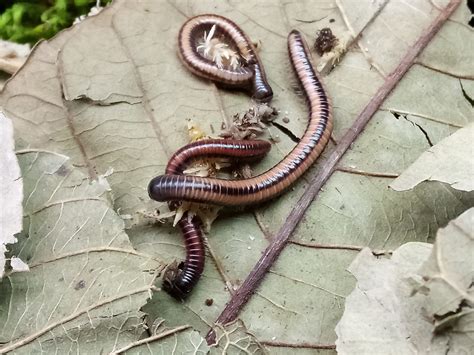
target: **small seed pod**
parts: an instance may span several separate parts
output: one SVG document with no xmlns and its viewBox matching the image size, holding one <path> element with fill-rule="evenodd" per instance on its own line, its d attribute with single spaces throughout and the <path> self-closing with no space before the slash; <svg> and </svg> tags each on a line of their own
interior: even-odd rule
<svg viewBox="0 0 474 355">
<path fill-rule="evenodd" d="M 333 34 L 331 29 L 329 28 L 322 28 L 317 34 L 317 38 L 316 38 L 314 46 L 317 53 L 321 56 L 325 53 L 329 52 L 334 48 L 338 41 L 337 37 Z"/>
</svg>

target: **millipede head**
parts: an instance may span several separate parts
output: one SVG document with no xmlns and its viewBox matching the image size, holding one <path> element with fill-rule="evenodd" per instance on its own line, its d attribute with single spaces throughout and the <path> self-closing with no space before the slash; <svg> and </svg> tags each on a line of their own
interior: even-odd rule
<svg viewBox="0 0 474 355">
<path fill-rule="evenodd" d="M 251 90 L 253 99 L 258 102 L 269 102 L 273 97 L 273 93 L 272 89 L 268 83 L 264 72 L 258 63 L 251 65 L 251 67 L 254 73 L 254 77 L 252 82 L 252 86 Z"/>
<path fill-rule="evenodd" d="M 148 193 L 150 198 L 157 201 L 167 201 L 167 193 L 169 189 L 165 189 L 170 180 L 170 176 L 168 175 L 161 175 L 155 177 L 149 182 L 148 189 Z"/>
<path fill-rule="evenodd" d="M 162 286 L 163 290 L 177 300 L 182 301 L 187 297 L 191 290 L 191 289 L 182 283 L 183 264 L 177 265 L 175 261 L 174 263 L 170 264 L 164 273 Z"/>
<path fill-rule="evenodd" d="M 273 92 L 271 88 L 269 87 L 260 87 L 259 89 L 254 91 L 251 98 L 260 103 L 265 103 L 271 101 L 273 97 Z"/>
<path fill-rule="evenodd" d="M 182 301 L 188 296 L 189 292 L 186 292 L 186 290 L 182 290 L 175 282 L 177 280 L 163 280 L 162 289 L 170 295 L 177 300 Z"/>
</svg>

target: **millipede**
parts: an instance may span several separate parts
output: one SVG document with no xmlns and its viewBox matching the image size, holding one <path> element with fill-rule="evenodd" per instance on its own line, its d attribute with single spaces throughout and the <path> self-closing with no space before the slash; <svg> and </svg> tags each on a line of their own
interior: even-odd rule
<svg viewBox="0 0 474 355">
<path fill-rule="evenodd" d="M 189 144 L 182 148 L 170 159 L 165 174 L 156 177 L 151 180 L 148 187 L 149 196 L 156 201 L 186 201 L 225 206 L 237 206 L 255 204 L 270 200 L 281 194 L 300 177 L 316 160 L 328 142 L 332 129 L 332 114 L 331 103 L 319 78 L 311 63 L 309 49 L 300 32 L 293 30 L 288 36 L 288 49 L 291 65 L 304 92 L 309 108 L 309 120 L 305 133 L 296 146 L 277 164 L 266 172 L 251 178 L 239 180 L 228 180 L 216 178 L 182 175 L 183 168 L 194 159 L 204 157 L 229 157 L 233 160 L 247 161 L 261 159 L 270 149 L 269 143 L 264 141 L 208 140 L 199 141 Z M 256 81 L 255 76 L 261 75 L 265 78 L 263 69 L 246 35 L 231 21 L 217 15 L 202 15 L 188 20 L 180 31 L 180 56 L 187 67 L 194 73 L 208 79 L 242 88 Z M 196 43 L 189 39 L 215 24 L 220 28 L 220 32 L 233 39 L 242 56 L 249 62 L 253 78 L 244 80 L 246 74 L 221 72 L 203 59 L 198 57 L 197 51 L 192 47 Z M 167 279 L 164 289 L 175 297 L 182 300 L 192 290 L 202 273 L 204 265 L 204 249 L 199 218 L 184 216 L 187 220 L 179 223 L 186 241 L 187 256 L 180 272 Z M 258 75 L 256 72 L 252 65 L 258 65 Z M 254 96 L 256 90 L 248 89 Z"/>
<path fill-rule="evenodd" d="M 188 69 L 195 74 L 201 77 L 218 83 L 225 87 L 245 90 L 251 93 L 253 99 L 257 101 L 266 102 L 271 100 L 273 96 L 273 92 L 267 80 L 266 75 L 255 47 L 250 39 L 239 26 L 230 20 L 224 17 L 212 14 L 206 14 L 193 17 L 184 23 L 179 33 L 178 39 L 179 55 L 181 60 Z M 205 33 L 209 33 L 215 25 L 215 34 L 217 38 L 221 36 L 225 37 L 230 47 L 236 51 L 242 60 L 242 65 L 235 69 L 225 68 L 219 68 L 215 63 L 201 55 L 197 49 L 198 39 Z"/>
<path fill-rule="evenodd" d="M 231 158 L 238 163 L 249 163 L 257 161 L 261 159 L 271 150 L 271 145 L 268 141 L 258 140 L 210 139 L 204 139 L 199 141 L 191 143 L 183 147 L 173 154 L 168 163 L 166 168 L 165 173 L 171 175 L 182 174 L 188 165 L 195 160 L 203 157 L 214 158 Z M 203 240 L 201 227 L 202 223 L 198 216 L 191 217 L 186 212 L 180 219 L 177 224 L 181 231 L 185 241 L 186 253 L 186 260 L 178 266 L 178 269 L 172 267 L 167 269 L 163 278 L 163 289 L 175 298 L 180 300 L 185 299 L 188 293 L 193 289 L 204 269 L 205 259 L 205 248 Z M 171 209 L 177 209 L 177 204 L 173 201 L 169 203 Z"/>
</svg>

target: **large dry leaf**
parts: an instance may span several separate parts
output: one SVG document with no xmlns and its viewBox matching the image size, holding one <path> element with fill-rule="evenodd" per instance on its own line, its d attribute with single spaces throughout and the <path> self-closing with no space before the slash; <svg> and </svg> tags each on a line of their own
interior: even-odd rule
<svg viewBox="0 0 474 355">
<path fill-rule="evenodd" d="M 301 135 L 308 120 L 304 103 L 293 91 L 294 76 L 289 69 L 285 38 L 292 28 L 299 28 L 311 42 L 317 30 L 329 25 L 338 38 L 359 38 L 324 81 L 334 102 L 335 122 L 334 139 L 338 141 L 408 49 L 438 14 L 446 2 L 421 0 L 407 2 L 366 0 L 362 1 L 235 2 L 121 1 L 116 2 L 100 14 L 37 46 L 25 67 L 8 83 L 0 98 L 0 104 L 14 119 L 17 149 L 43 149 L 71 156 L 72 163 L 91 178 L 114 169 L 109 178 L 114 210 L 128 218 L 128 233 L 136 250 L 170 262 L 184 255 L 183 244 L 179 232 L 167 225 L 150 225 L 142 213 L 161 206 L 149 200 L 146 189 L 149 179 L 162 172 L 169 156 L 187 142 L 187 118 L 193 118 L 205 131 L 218 133 L 221 122 L 249 108 L 249 99 L 245 94 L 220 90 L 210 83 L 196 78 L 183 67 L 176 54 L 176 37 L 182 23 L 190 16 L 210 12 L 225 15 L 243 27 L 252 39 L 262 43 L 261 56 L 275 94 L 272 104 L 281 110 L 279 122 L 297 136 Z M 462 92 L 473 86 L 470 63 L 474 61 L 474 52 L 465 50 L 463 43 L 469 43 L 473 31 L 467 25 L 468 8 L 462 5 L 404 78 L 356 142 L 309 211 L 295 234 L 295 243 L 287 247 L 241 315 L 244 324 L 260 343 L 265 343 L 273 352 L 295 350 L 291 345 L 333 343 L 335 339 L 334 327 L 342 313 L 345 297 L 354 286 L 354 278 L 345 270 L 355 256 L 354 250 L 343 247 L 395 248 L 407 241 L 430 241 L 439 227 L 474 204 L 473 196 L 433 183 L 400 194 L 387 188 L 393 176 L 402 172 L 427 148 L 473 120 L 472 107 Z M 221 215 L 207 237 L 210 252 L 203 277 L 188 301 L 179 303 L 159 291 L 144 309 L 152 318 L 163 317 L 169 326 L 191 325 L 202 333 L 207 331 L 223 308 L 233 290 L 246 277 L 307 185 L 304 179 L 282 197 L 255 210 Z M 256 167 L 256 173 L 274 165 L 295 145 L 290 137 L 270 126 L 270 134 L 281 136 L 268 157 Z M 335 146 L 331 143 L 313 173 L 324 163 L 325 157 Z M 331 249 L 315 248 L 314 242 L 335 247 Z M 213 304 L 207 307 L 205 300 L 213 298 Z"/>
<path fill-rule="evenodd" d="M 380 353 L 427 354 L 470 353 L 474 351 L 473 332 L 474 296 L 472 281 L 474 273 L 473 245 L 474 235 L 474 208 L 471 208 L 438 231 L 434 246 L 424 243 L 407 243 L 396 250 L 390 259 L 377 259 L 369 250 L 364 249 L 351 264 L 349 270 L 357 279 L 356 287 L 346 300 L 344 313 L 336 328 L 338 339 L 336 343 L 339 354 L 367 354 Z"/>
<path fill-rule="evenodd" d="M 474 124 L 470 124 L 454 133 L 426 151 L 405 171 L 389 186 L 398 191 L 408 190 L 424 181 L 439 181 L 447 183 L 454 188 L 459 190 L 470 191 L 474 190 L 474 164 L 473 160 L 474 154 Z"/>
<path fill-rule="evenodd" d="M 437 238 L 432 253 L 419 272 L 423 275 L 426 282 L 423 286 L 429 289 L 426 307 L 429 315 L 433 317 L 438 317 L 451 315 L 459 309 L 459 307 L 467 306 L 471 307 L 471 313 L 474 308 L 474 286 L 473 282 L 474 276 L 474 208 L 471 208 L 454 220 L 450 221 L 448 225 L 437 233 Z"/>
<path fill-rule="evenodd" d="M 419 272 L 426 281 L 421 288 L 427 295 L 424 308 L 429 316 L 435 319 L 435 329 L 438 334 L 434 340 L 431 349 L 431 353 L 439 353 L 446 354 L 448 349 L 466 353 L 474 353 L 474 331 L 473 327 L 474 321 L 474 286 L 473 282 L 474 276 L 474 208 L 471 208 L 438 232 L 436 242 L 428 259 L 424 264 Z"/>
<path fill-rule="evenodd" d="M 36 150 L 28 150 L 19 153 L 25 191 L 23 224 L 24 230 L 12 252 L 29 263 L 29 273 L 16 273 L 4 279 L 0 285 L 0 344 L 0 353 L 11 351 L 20 354 L 28 354 L 42 351 L 48 353 L 66 353 L 70 352 L 97 353 L 113 350 L 137 339 L 144 331 L 143 313 L 139 311 L 151 294 L 151 287 L 161 264 L 149 256 L 138 253 L 133 249 L 123 228 L 123 222 L 111 208 L 107 198 L 108 185 L 103 181 L 89 183 L 87 177 L 71 166 L 66 157 L 55 153 Z"/>
<path fill-rule="evenodd" d="M 445 354 L 453 350 L 452 353 L 469 354 L 474 353 L 474 344 L 473 340 L 474 336 L 474 330 L 472 326 L 474 322 L 474 310 L 471 308 L 464 308 L 459 312 L 445 321 L 444 328 L 450 330 L 441 333 L 433 339 L 433 342 L 429 350 L 429 354 Z"/>
<path fill-rule="evenodd" d="M 22 210 L 23 188 L 19 165 L 14 152 L 13 126 L 11 121 L 0 111 L 0 207 L 0 279 L 4 276 L 5 260 L 5 253 L 7 250 L 7 244 L 14 244 L 17 240 L 14 235 L 22 230 Z M 13 266 L 13 270 L 18 269 Z"/>
<path fill-rule="evenodd" d="M 396 250 L 390 259 L 377 259 L 368 249 L 364 249 L 351 264 L 348 270 L 357 278 L 357 283 L 353 292 L 347 297 L 343 316 L 336 327 L 338 339 L 336 342 L 338 354 L 372 354 L 376 352 L 382 354 L 389 354 L 395 352 L 402 354 L 424 354 L 429 347 L 434 327 L 428 318 L 423 317 L 422 306 L 426 296 L 418 295 L 410 297 L 413 287 L 405 280 L 411 277 L 420 277 L 416 273 L 423 263 L 429 256 L 432 246 L 426 243 L 407 243 Z"/>
</svg>

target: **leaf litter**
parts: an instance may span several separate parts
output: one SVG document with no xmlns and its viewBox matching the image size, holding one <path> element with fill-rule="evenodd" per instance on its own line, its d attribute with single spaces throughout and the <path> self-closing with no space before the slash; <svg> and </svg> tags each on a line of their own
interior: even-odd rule
<svg viewBox="0 0 474 355">
<path fill-rule="evenodd" d="M 338 338 L 336 342 L 338 354 L 371 354 L 375 351 L 382 353 L 391 353 L 395 348 L 398 353 L 410 354 L 471 353 L 474 349 L 472 324 L 474 311 L 473 285 L 474 263 L 471 255 L 474 248 L 474 208 L 471 208 L 439 230 L 435 244 L 419 243 L 407 243 L 395 250 L 391 258 L 377 258 L 367 249 L 363 250 L 350 265 L 349 270 L 358 280 L 354 290 L 346 299 L 345 311 L 336 328 Z"/>
<path fill-rule="evenodd" d="M 122 0 L 54 39 L 38 46 L 27 64 L 6 87 L 0 98 L 0 103 L 14 120 L 17 149 L 39 149 L 67 154 L 78 170 L 97 171 L 100 175 L 113 168 L 109 178 L 113 208 L 122 215 L 134 215 L 138 210 L 152 210 L 157 205 L 148 201 L 144 187 L 151 177 L 163 171 L 168 155 L 189 141 L 180 119 L 198 116 L 201 127 L 222 117 L 222 112 L 247 110 L 249 100 L 243 95 L 212 90 L 207 83 L 195 78 L 182 68 L 173 51 L 168 51 L 171 33 L 176 33 L 183 21 L 170 21 L 182 15 L 210 12 L 205 4 L 196 4 L 192 9 L 173 3 L 142 4 L 132 7 Z M 470 198 L 439 186 L 430 190 L 422 186 L 398 196 L 387 190 L 388 180 L 336 172 L 327 184 L 320 199 L 309 212 L 295 237 L 303 241 L 317 235 L 319 243 L 336 245 L 348 243 L 375 248 L 392 248 L 410 240 L 425 241 L 433 237 L 437 228 L 473 204 Z M 276 339 L 281 343 L 313 345 L 334 342 L 335 336 L 333 329 L 342 312 L 339 301 L 334 302 L 332 293 L 349 294 L 354 282 L 344 270 L 354 257 L 353 252 L 341 250 L 320 250 L 293 245 L 287 247 L 276 265 L 279 274 L 270 274 L 240 318 L 260 342 Z M 409 45 L 437 13 L 431 5 L 417 4 L 419 12 L 385 1 L 362 3 L 354 10 L 348 2 L 342 0 L 328 6 L 313 5 L 324 19 L 317 23 L 290 23 L 309 35 L 329 25 L 338 34 L 344 33 L 349 25 L 355 39 L 363 31 L 363 52 L 352 46 L 325 81 L 335 104 L 336 125 L 334 135 L 336 142 L 350 126 L 353 119 L 381 83 L 380 73 L 389 72 Z M 303 181 L 282 198 L 255 212 L 259 222 L 251 213 L 235 214 L 216 221 L 208 239 L 214 262 L 208 263 L 202 282 L 191 299 L 183 305 L 175 304 L 158 291 L 144 309 L 152 319 L 163 316 L 171 327 L 189 325 L 202 332 L 207 331 L 230 296 L 224 285 L 235 285 L 246 276 L 268 243 L 263 235 L 271 235 L 285 220 L 288 210 L 303 191 Z M 442 138 L 469 122 L 469 109 L 463 96 L 452 89 L 458 80 L 449 75 L 430 71 L 430 67 L 456 72 L 464 70 L 456 53 L 442 41 L 453 33 L 459 34 L 461 43 L 467 35 L 454 20 L 443 28 L 443 38 L 436 37 L 423 55 L 422 65 L 413 67 L 383 107 L 408 112 L 430 133 Z M 252 10 L 269 12 L 267 16 L 247 22 L 252 16 L 244 4 L 222 4 L 211 11 L 228 15 L 263 44 L 261 54 L 268 76 L 274 81 L 275 99 L 292 119 L 284 125 L 297 136 L 305 126 L 306 111 L 300 99 L 294 97 L 286 84 L 290 81 L 284 42 L 288 28 L 273 20 L 285 12 L 289 18 L 307 18 L 307 6 L 261 7 Z M 341 162 L 363 171 L 401 172 L 426 149 L 418 133 L 381 110 Z M 131 223 L 127 231 L 137 251 L 170 262 L 181 257 L 182 249 L 175 233 L 167 228 Z M 278 161 L 295 143 L 283 134 L 266 159 L 256 169 L 256 174 Z M 438 97 L 435 91 L 421 101 L 412 93 L 420 89 L 415 84 L 448 90 Z M 251 250 L 240 242 L 241 234 L 256 236 Z M 211 294 L 214 301 L 212 308 L 204 305 Z M 452 18 L 459 19 L 466 9 L 461 8 Z M 266 43 L 281 43 L 281 46 L 270 47 Z M 392 33 L 403 36 L 403 42 Z"/>
</svg>

